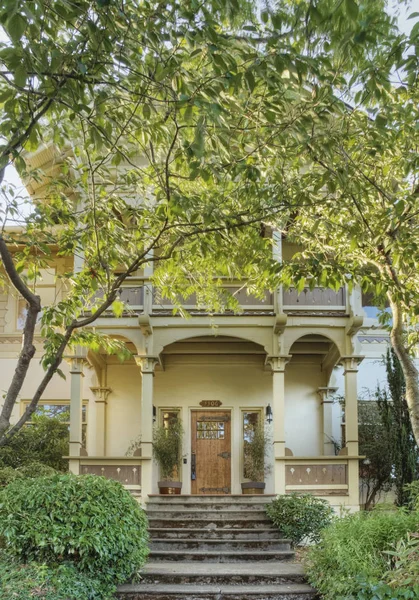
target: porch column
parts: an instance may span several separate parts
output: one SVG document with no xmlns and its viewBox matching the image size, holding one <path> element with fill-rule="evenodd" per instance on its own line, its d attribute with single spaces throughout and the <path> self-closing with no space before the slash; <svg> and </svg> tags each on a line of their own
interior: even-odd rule
<svg viewBox="0 0 419 600">
<path fill-rule="evenodd" d="M 353 355 L 349 356 L 343 356 L 341 362 L 344 368 L 345 386 L 345 427 L 347 456 L 357 457 L 359 453 L 358 428 L 358 404 L 357 381 L 357 375 L 359 364 L 364 360 L 362 356 Z M 359 460 L 348 460 L 348 479 L 350 503 L 354 505 L 359 505 Z"/>
<path fill-rule="evenodd" d="M 96 444 L 94 452 L 96 456 L 106 456 L 106 408 L 108 395 L 112 390 L 107 387 L 90 387 L 95 397 L 95 438 Z"/>
<path fill-rule="evenodd" d="M 290 354 L 280 356 L 272 356 L 268 358 L 273 374 L 273 394 L 272 398 L 273 420 L 274 469 L 274 489 L 276 494 L 285 494 L 285 460 L 284 462 L 286 441 L 285 440 L 285 367 L 291 358 Z"/>
<path fill-rule="evenodd" d="M 79 474 L 79 460 L 72 460 L 72 457 L 80 457 L 82 453 L 82 413 L 83 391 L 83 364 L 86 360 L 87 352 L 87 348 L 75 347 L 74 354 L 70 357 L 71 363 L 71 367 L 70 374 L 71 378 L 70 395 L 70 417 L 69 440 L 69 471 L 75 474 Z"/>
<path fill-rule="evenodd" d="M 332 396 L 339 389 L 336 387 L 321 387 L 317 390 L 321 400 L 323 427 L 323 436 L 322 453 L 326 456 L 335 455 L 335 447 L 333 443 L 333 401 Z"/>
<path fill-rule="evenodd" d="M 153 392 L 154 384 L 153 380 L 155 367 L 159 358 L 152 356 L 136 356 L 135 358 L 137 365 L 140 366 L 142 375 L 141 416 L 140 434 L 141 438 L 141 456 L 147 459 L 142 461 L 141 465 L 141 495 L 144 500 L 153 491 L 152 468 L 152 447 L 153 425 Z"/>
</svg>

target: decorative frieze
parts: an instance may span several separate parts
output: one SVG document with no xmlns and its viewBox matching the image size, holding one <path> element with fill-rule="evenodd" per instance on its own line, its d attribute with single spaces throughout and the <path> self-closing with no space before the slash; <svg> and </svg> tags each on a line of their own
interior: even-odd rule
<svg viewBox="0 0 419 600">
<path fill-rule="evenodd" d="M 309 486 L 335 485 L 338 484 L 346 485 L 348 483 L 347 472 L 347 465 L 343 464 L 330 464 L 316 465 L 310 464 L 300 465 L 291 465 L 286 465 L 286 485 Z"/>
<path fill-rule="evenodd" d="M 90 474 L 100 476 L 117 481 L 123 485 L 128 486 L 141 486 L 141 464 L 119 465 L 92 465 L 90 464 L 81 466 L 81 474 Z"/>
</svg>

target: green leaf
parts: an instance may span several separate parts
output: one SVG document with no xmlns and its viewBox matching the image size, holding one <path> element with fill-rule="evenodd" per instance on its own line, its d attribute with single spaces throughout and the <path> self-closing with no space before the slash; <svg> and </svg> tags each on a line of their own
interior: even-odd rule
<svg viewBox="0 0 419 600">
<path fill-rule="evenodd" d="M 354 0 L 345 0 L 345 3 L 346 11 L 348 15 L 352 20 L 356 20 L 358 16 L 359 12 L 359 7 L 356 1 Z"/>
<path fill-rule="evenodd" d="M 16 13 L 7 21 L 6 28 L 10 36 L 14 42 L 19 41 L 23 35 L 26 29 L 27 25 L 27 21 L 20 13 Z"/>
<path fill-rule="evenodd" d="M 15 84 L 19 87 L 23 87 L 25 86 L 28 74 L 26 69 L 24 65 L 23 64 L 19 66 L 18 66 L 14 74 L 14 80 Z"/>
</svg>

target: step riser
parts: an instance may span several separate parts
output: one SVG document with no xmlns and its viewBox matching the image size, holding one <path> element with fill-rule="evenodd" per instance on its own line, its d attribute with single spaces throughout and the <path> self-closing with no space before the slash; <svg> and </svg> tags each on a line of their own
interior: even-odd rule
<svg viewBox="0 0 419 600">
<path fill-rule="evenodd" d="M 239 530 L 235 531 L 219 529 L 193 529 L 187 528 L 175 530 L 162 528 L 149 531 L 151 540 L 155 538 L 173 540 L 186 538 L 190 540 L 203 538 L 212 539 L 246 541 L 269 540 L 273 540 L 277 541 L 281 536 L 277 530 L 268 530 L 256 528 L 253 530 Z"/>
<path fill-rule="evenodd" d="M 259 551 L 290 551 L 290 544 L 286 542 L 264 541 L 253 541 L 249 542 L 237 541 L 209 541 L 203 542 L 198 540 L 166 541 L 152 541 L 150 547 L 152 551 L 159 551 L 174 550 L 179 551 L 186 550 L 215 551 L 213 550 L 228 551 L 232 551 L 236 550 L 238 552 L 254 550 Z"/>
<path fill-rule="evenodd" d="M 272 501 L 277 496 L 259 495 L 245 495 L 229 496 L 213 495 L 195 496 L 178 495 L 164 496 L 156 496 L 150 495 L 147 504 L 158 503 L 169 505 L 180 503 L 198 503 L 202 505 L 205 505 L 209 503 L 226 504 L 230 504 L 235 505 L 243 503 L 258 503 L 263 505 Z"/>
<path fill-rule="evenodd" d="M 159 518 L 170 519 L 188 520 L 189 522 L 199 520 L 199 521 L 224 520 L 261 521 L 271 523 L 264 511 L 257 510 L 247 511 L 239 511 L 235 510 L 227 511 L 205 511 L 199 510 L 192 512 L 182 510 L 176 511 L 163 511 L 147 510 L 147 515 L 150 520 Z"/>
<path fill-rule="evenodd" d="M 310 592 L 306 593 L 284 593 L 280 594 L 276 593 L 257 593 L 244 597 L 243 593 L 235 594 L 226 594 L 214 593 L 206 594 L 194 593 L 191 589 L 191 592 L 177 594 L 176 592 L 170 593 L 159 593 L 157 589 L 155 593 L 145 592 L 132 593 L 126 592 L 120 592 L 115 596 L 119 600 L 251 600 L 315 600 L 315 594 Z"/>
<path fill-rule="evenodd" d="M 265 505 L 258 503 L 227 504 L 223 503 L 218 504 L 214 503 L 203 504 L 195 503 L 156 503 L 148 503 L 146 507 L 147 512 L 175 512 L 175 511 L 186 512 L 190 510 L 209 511 L 227 511 L 229 512 L 254 511 L 266 514 Z"/>
<path fill-rule="evenodd" d="M 252 562 L 260 561 L 267 562 L 288 561 L 294 559 L 294 552 L 284 553 L 279 552 L 269 553 L 265 552 L 264 554 L 259 555 L 255 553 L 243 554 L 233 553 L 226 555 L 221 554 L 217 555 L 212 555 L 195 553 L 187 554 L 180 552 L 173 552 L 169 554 L 163 551 L 150 551 L 150 559 L 154 561 L 168 561 L 173 562 L 188 561 L 186 562 L 195 561 L 210 563 L 238 563 L 251 561 Z"/>
<path fill-rule="evenodd" d="M 242 520 L 238 519 L 228 520 L 215 519 L 211 520 L 207 519 L 194 519 L 192 524 L 191 519 L 161 519 L 153 517 L 148 519 L 150 528 L 165 528 L 169 529 L 188 528 L 193 524 L 194 528 L 203 530 L 226 529 L 257 529 L 262 528 L 264 529 L 272 527 L 272 531 L 277 531 L 272 526 L 271 522 L 266 520 L 254 521 Z"/>
<path fill-rule="evenodd" d="M 289 584 L 294 583 L 303 584 L 307 582 L 305 576 L 291 574 L 286 576 L 270 575 L 259 576 L 250 574 L 236 575 L 220 575 L 216 574 L 206 575 L 196 575 L 192 574 L 188 575 L 183 574 L 181 575 L 172 574 L 168 575 L 160 575 L 143 573 L 141 582 L 145 584 L 186 585 L 184 584 L 199 585 L 222 585 L 227 584 L 255 586 L 269 584 L 273 585 L 278 584 Z"/>
</svg>

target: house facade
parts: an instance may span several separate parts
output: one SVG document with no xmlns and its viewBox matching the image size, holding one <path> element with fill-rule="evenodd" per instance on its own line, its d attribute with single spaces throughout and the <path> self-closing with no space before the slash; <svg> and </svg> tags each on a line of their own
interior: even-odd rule
<svg viewBox="0 0 419 600">
<path fill-rule="evenodd" d="M 131 352 L 132 359 L 121 362 L 118 358 L 81 349 L 65 359 L 66 381 L 56 375 L 42 398 L 41 406 L 53 415 L 59 412 L 67 414 L 70 433 L 69 466 L 73 473 L 93 473 L 117 479 L 144 502 L 151 493 L 158 493 L 159 469 L 152 457 L 152 434 L 154 425 L 180 418 L 184 431 L 179 474 L 184 494 L 239 494 L 246 477 L 243 458 L 245 441 L 254 424 L 263 424 L 269 439 L 266 459 L 265 493 L 285 494 L 294 491 L 308 491 L 327 500 L 334 506 L 357 510 L 359 506 L 359 462 L 357 400 L 361 388 L 374 387 L 383 374 L 378 362 L 387 344 L 384 333 L 372 328 L 378 322 L 368 316 L 359 290 L 307 288 L 298 295 L 296 289 L 267 291 L 263 299 L 254 297 L 236 283 L 225 283 L 243 306 L 240 314 L 227 313 L 211 316 L 195 307 L 193 297 L 186 307 L 190 314 L 188 319 L 173 315 L 172 307 L 158 299 L 151 282 L 152 271 L 144 270 L 125 282 L 119 293 L 128 308 L 122 317 L 116 319 L 111 312 L 94 323 L 96 329 L 124 341 Z M 2 391 L 7 389 L 20 347 L 25 305 L 15 294 L 4 292 L 0 299 L 0 366 Z M 37 290 L 44 302 L 60 299 L 65 292 L 56 276 L 71 266 L 71 259 L 58 258 L 53 266 L 44 272 Z M 15 420 L 23 413 L 43 370 L 35 357 L 14 414 Z M 274 238 L 274 251 L 279 260 L 285 260 L 296 250 L 279 235 Z M 346 420 L 342 428 L 343 405 Z"/>
</svg>

